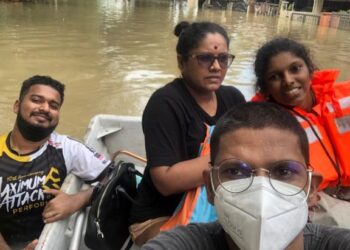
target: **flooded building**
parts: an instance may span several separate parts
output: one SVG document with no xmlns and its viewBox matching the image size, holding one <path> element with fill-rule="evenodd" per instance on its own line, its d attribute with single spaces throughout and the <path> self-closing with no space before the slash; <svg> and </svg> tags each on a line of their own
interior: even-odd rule
<svg viewBox="0 0 350 250">
<path fill-rule="evenodd" d="M 290 0 L 280 1 L 272 0 L 268 1 L 264 0 L 249 0 L 244 2 L 248 5 L 248 11 L 253 12 L 258 15 L 265 15 L 276 16 L 278 15 L 282 18 L 288 18 L 293 21 L 307 22 L 333 28 L 346 29 L 350 29 L 350 0 Z"/>
</svg>

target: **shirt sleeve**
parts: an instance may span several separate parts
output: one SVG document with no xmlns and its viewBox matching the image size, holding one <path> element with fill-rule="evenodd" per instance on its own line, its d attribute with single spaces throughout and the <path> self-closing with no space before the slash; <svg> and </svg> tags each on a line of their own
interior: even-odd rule
<svg viewBox="0 0 350 250">
<path fill-rule="evenodd" d="M 105 157 L 82 143 L 73 139 L 66 137 L 62 144 L 63 154 L 67 169 L 67 173 L 71 173 L 81 178 L 86 181 L 92 181 L 96 179 L 110 163 Z"/>
<path fill-rule="evenodd" d="M 183 126 L 184 120 L 180 105 L 171 98 L 161 95 L 152 96 L 144 111 L 142 121 L 142 125 L 145 138 L 145 145 L 148 162 L 149 167 L 160 166 L 170 166 L 181 161 L 186 160 L 186 146 Z"/>
</svg>

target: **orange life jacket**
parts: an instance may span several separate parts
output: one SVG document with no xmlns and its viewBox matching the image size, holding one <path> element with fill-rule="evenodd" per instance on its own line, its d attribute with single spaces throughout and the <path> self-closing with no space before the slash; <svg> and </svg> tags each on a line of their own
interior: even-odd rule
<svg viewBox="0 0 350 250">
<path fill-rule="evenodd" d="M 350 82 L 334 84 L 336 79 L 339 74 L 338 70 L 323 70 L 314 72 L 311 86 L 315 95 L 317 104 L 313 108 L 313 112 L 308 112 L 296 107 L 291 110 L 298 120 L 305 131 L 309 140 L 310 158 L 310 164 L 315 170 L 323 175 L 323 180 L 320 186 L 320 190 L 330 186 L 336 186 L 339 180 L 338 176 L 341 175 L 341 185 L 350 186 L 350 116 L 346 116 L 350 114 Z M 266 100 L 261 93 L 257 93 L 252 100 L 255 101 L 261 101 Z M 340 133 L 337 128 L 337 122 L 348 128 L 345 133 Z"/>
<path fill-rule="evenodd" d="M 312 85 L 314 89 L 321 107 L 321 116 L 330 139 L 333 145 L 341 167 L 342 171 L 341 186 L 350 186 L 350 80 L 338 83 L 334 83 L 340 71 L 335 70 L 329 70 L 320 72 L 314 76 Z"/>
<path fill-rule="evenodd" d="M 324 126 L 323 126 L 319 116 L 313 113 L 309 113 L 299 108 L 295 107 L 292 112 L 296 117 L 299 122 L 304 129 L 306 133 L 309 143 L 310 164 L 314 169 L 314 171 L 322 174 L 323 178 L 322 182 L 319 187 L 320 191 L 330 185 L 335 187 L 338 183 L 339 177 L 342 173 L 339 163 L 337 167 L 337 161 L 335 156 L 333 147 L 330 139 Z M 318 108 L 317 105 L 313 108 L 315 112 Z"/>
</svg>

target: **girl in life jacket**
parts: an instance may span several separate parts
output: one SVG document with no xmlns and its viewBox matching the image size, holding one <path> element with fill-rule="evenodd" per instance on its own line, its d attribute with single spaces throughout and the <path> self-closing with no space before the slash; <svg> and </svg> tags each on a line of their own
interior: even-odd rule
<svg viewBox="0 0 350 250">
<path fill-rule="evenodd" d="M 317 70 L 310 57 L 309 51 L 302 44 L 287 38 L 275 38 L 262 46 L 257 53 L 254 67 L 257 80 L 256 85 L 257 92 L 252 101 L 270 101 L 281 105 L 294 114 L 304 129 L 308 137 L 310 150 L 310 163 L 316 172 L 321 173 L 323 178 L 318 195 L 319 202 L 312 210 L 317 212 L 312 213 L 314 222 L 350 227 L 350 218 L 346 214 L 350 206 L 350 100 L 350 81 L 334 83 L 340 72 L 336 70 Z"/>
</svg>

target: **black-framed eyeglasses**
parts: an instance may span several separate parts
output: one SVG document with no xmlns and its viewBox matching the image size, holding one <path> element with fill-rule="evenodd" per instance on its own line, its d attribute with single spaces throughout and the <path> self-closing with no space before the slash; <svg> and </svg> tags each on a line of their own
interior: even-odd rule
<svg viewBox="0 0 350 250">
<path fill-rule="evenodd" d="M 218 54 L 220 55 L 216 56 L 210 53 L 200 53 L 196 54 L 192 54 L 188 55 L 188 57 L 195 58 L 197 59 L 198 65 L 202 66 L 200 67 L 208 68 L 212 66 L 215 60 L 217 60 L 219 64 L 222 69 L 227 69 L 232 63 L 235 57 L 234 55 L 226 53 Z"/>
<path fill-rule="evenodd" d="M 259 171 L 267 173 L 272 188 L 283 195 L 292 196 L 302 192 L 311 179 L 312 168 L 307 168 L 304 164 L 297 161 L 293 161 L 289 160 L 276 162 L 267 168 L 254 168 L 247 163 L 238 159 L 231 158 L 233 159 L 227 159 L 212 167 L 212 173 L 214 177 L 216 177 L 222 187 L 229 192 L 234 193 L 239 193 L 245 191 L 252 185 L 254 177 Z M 235 186 L 230 184 L 229 190 L 224 183 L 230 181 L 234 181 L 239 180 L 240 185 Z M 280 185 L 281 182 L 293 185 L 294 189 L 284 188 L 284 185 Z"/>
</svg>

